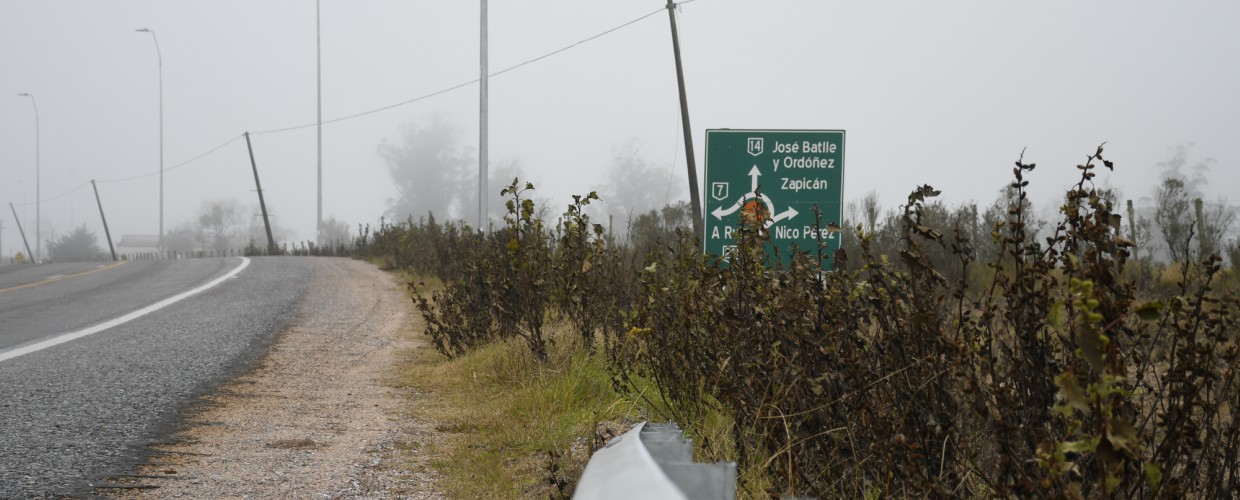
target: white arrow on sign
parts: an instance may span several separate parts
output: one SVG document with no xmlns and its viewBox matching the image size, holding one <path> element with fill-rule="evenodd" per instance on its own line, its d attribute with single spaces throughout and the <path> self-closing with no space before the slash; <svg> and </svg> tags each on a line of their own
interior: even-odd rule
<svg viewBox="0 0 1240 500">
<path fill-rule="evenodd" d="M 753 199 L 759 199 L 766 205 L 768 213 L 774 212 L 774 205 L 770 198 L 764 194 L 757 194 L 759 186 L 759 177 L 762 175 L 757 165 L 754 164 L 748 174 L 751 178 L 751 192 L 745 194 L 734 204 L 728 208 L 718 207 L 710 213 L 720 221 L 726 216 L 733 214 L 742 207 L 746 201 Z M 800 213 L 790 206 L 787 210 L 765 221 L 764 227 L 768 229 L 775 223 L 792 218 Z"/>
<path fill-rule="evenodd" d="M 744 194 L 735 204 L 726 209 L 719 207 L 712 211 L 710 214 L 721 220 L 725 216 L 731 215 L 744 206 L 744 202 L 754 199 L 758 199 L 766 205 L 768 213 L 773 211 L 773 202 L 765 194 L 757 195 L 753 192 Z"/>
<path fill-rule="evenodd" d="M 767 221 L 766 226 L 768 228 L 775 223 L 786 219 L 790 219 L 794 217 L 800 213 L 790 206 L 786 211 Z"/>
</svg>

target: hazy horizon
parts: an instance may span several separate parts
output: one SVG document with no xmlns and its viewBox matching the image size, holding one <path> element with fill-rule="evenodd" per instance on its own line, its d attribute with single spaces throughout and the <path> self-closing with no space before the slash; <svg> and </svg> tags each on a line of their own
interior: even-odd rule
<svg viewBox="0 0 1240 500">
<path fill-rule="evenodd" d="M 845 201 L 876 189 L 885 209 L 895 208 L 917 184 L 932 184 L 948 203 L 993 201 L 1021 151 L 1040 168 L 1031 176 L 1034 201 L 1042 207 L 1060 196 L 1081 161 L 1103 141 L 1118 170 L 1097 180 L 1136 200 L 1151 195 L 1163 162 L 1182 144 L 1194 144 L 1189 164 L 1214 159 L 1204 194 L 1214 202 L 1240 182 L 1238 151 L 1240 61 L 1240 4 L 1219 1 L 1173 4 L 1138 2 L 1003 4 L 978 2 L 870 4 L 800 1 L 701 0 L 681 5 L 678 15 L 699 184 L 703 176 L 705 130 L 715 128 L 846 129 Z M 314 239 L 316 198 L 316 128 L 258 133 L 315 123 L 315 10 L 313 2 L 155 1 L 78 2 L 0 0 L 0 204 L 5 257 L 22 249 L 8 204 L 13 203 L 33 239 L 35 187 L 35 116 L 26 92 L 38 99 L 44 241 L 84 223 L 104 240 L 89 181 L 96 178 L 113 234 L 158 234 L 159 76 L 153 37 L 136 28 L 155 30 L 163 60 L 165 180 L 165 232 L 193 219 L 204 200 L 234 199 L 246 206 L 258 205 L 242 132 L 250 131 L 269 208 L 297 241 Z M 567 204 L 569 195 L 606 185 L 613 154 L 633 144 L 649 164 L 680 182 L 668 201 L 688 198 L 670 30 L 663 1 L 584 4 L 559 0 L 534 4 L 489 2 L 490 71 L 501 71 L 635 21 L 615 31 L 490 79 L 490 165 L 516 160 L 539 187 L 539 197 Z M 389 106 L 460 85 L 456 90 L 323 127 L 323 215 L 355 225 L 377 222 L 396 194 L 378 145 L 400 140 L 401 126 L 442 120 L 459 130 L 462 147 L 478 148 L 478 84 L 479 2 L 323 2 L 322 8 L 322 105 L 324 121 Z M 662 193 L 667 181 L 648 179 Z"/>
</svg>

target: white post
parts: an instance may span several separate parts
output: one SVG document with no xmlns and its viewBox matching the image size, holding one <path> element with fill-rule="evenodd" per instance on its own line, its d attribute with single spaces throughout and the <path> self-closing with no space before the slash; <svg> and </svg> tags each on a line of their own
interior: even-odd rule
<svg viewBox="0 0 1240 500">
<path fill-rule="evenodd" d="M 39 115 L 37 101 L 34 96 L 28 93 L 22 93 L 18 95 L 30 98 L 34 109 L 36 121 L 36 245 L 35 254 L 32 258 L 33 262 L 38 263 L 41 253 L 41 164 L 40 130 Z"/>
<path fill-rule="evenodd" d="M 481 0 L 480 37 L 480 130 L 478 196 L 478 230 L 486 231 L 487 226 L 488 158 L 488 52 L 487 0 Z"/>
<path fill-rule="evenodd" d="M 316 80 L 317 120 L 317 204 L 316 227 L 316 244 L 321 247 L 323 243 L 322 227 L 323 219 L 322 158 L 322 110 L 321 97 L 322 93 L 321 76 L 321 40 L 320 1 L 316 0 Z"/>
<path fill-rule="evenodd" d="M 147 28 L 141 28 L 134 30 L 138 32 L 146 32 L 151 34 L 154 41 L 157 52 L 159 87 L 159 153 L 160 157 L 159 162 L 159 253 L 162 258 L 164 254 L 164 126 L 163 97 L 162 68 L 162 53 L 159 46 L 157 37 L 155 32 Z"/>
</svg>

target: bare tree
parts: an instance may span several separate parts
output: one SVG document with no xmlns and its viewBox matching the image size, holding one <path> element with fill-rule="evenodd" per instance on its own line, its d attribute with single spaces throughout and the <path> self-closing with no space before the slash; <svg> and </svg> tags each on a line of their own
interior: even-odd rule
<svg viewBox="0 0 1240 500">
<path fill-rule="evenodd" d="M 1130 220 L 1127 225 L 1128 229 L 1128 238 L 1133 242 L 1134 246 L 1133 257 L 1139 260 L 1143 255 L 1146 260 L 1151 258 L 1153 253 L 1150 249 L 1153 241 L 1153 224 L 1149 218 L 1138 214 L 1132 208 L 1132 203 L 1130 199 L 1128 202 Z"/>
<path fill-rule="evenodd" d="M 1192 247 L 1191 238 L 1198 241 L 1197 250 L 1202 255 L 1218 252 L 1226 232 L 1234 220 L 1234 215 L 1224 202 L 1208 212 L 1203 212 L 1199 218 L 1194 212 L 1191 200 L 1202 198 L 1201 188 L 1207 183 L 1206 175 L 1216 160 L 1208 158 L 1190 163 L 1192 143 L 1175 146 L 1171 158 L 1158 164 L 1162 171 L 1162 180 L 1155 192 L 1155 206 L 1154 221 L 1167 244 L 1169 257 L 1176 262 L 1189 258 Z"/>
<path fill-rule="evenodd" d="M 1201 189 L 1207 182 L 1207 175 L 1211 167 L 1216 161 L 1211 158 L 1203 159 L 1190 166 L 1189 161 L 1193 144 L 1188 143 L 1175 146 L 1171 158 L 1157 164 L 1162 171 L 1161 175 L 1163 179 L 1173 178 L 1181 180 L 1184 184 L 1185 189 L 1190 193 L 1190 197 L 1200 196 Z M 1192 171 L 1186 173 L 1186 169 Z"/>
<path fill-rule="evenodd" d="M 1230 239 L 1226 248 L 1226 252 L 1228 260 L 1233 270 L 1240 269 L 1240 239 Z"/>
<path fill-rule="evenodd" d="M 1048 224 L 1037 217 L 1031 201 L 1026 197 L 1021 199 L 1017 188 L 1009 183 L 999 190 L 999 195 L 993 203 L 980 213 L 980 225 L 973 243 L 978 260 L 982 262 L 996 262 L 1000 257 L 1000 247 L 996 240 L 997 235 L 1002 234 L 1012 222 L 1011 217 L 1019 205 L 1023 214 L 1026 233 L 1037 234 Z"/>
<path fill-rule="evenodd" d="M 468 168 L 477 164 L 469 150 L 460 145 L 459 132 L 440 118 L 423 127 L 410 123 L 401 127 L 402 138 L 398 144 L 392 144 L 385 140 L 379 145 L 378 152 L 388 164 L 388 169 L 398 191 L 397 197 L 387 213 L 395 219 L 402 220 L 410 216 L 419 217 L 432 212 L 445 217 L 455 216 L 460 217 L 464 210 L 462 206 L 461 180 Z M 450 213 L 456 205 L 456 214 Z"/>
<path fill-rule="evenodd" d="M 1199 255 L 1203 257 L 1212 254 L 1217 254 L 1221 256 L 1226 253 L 1225 247 L 1225 238 L 1236 218 L 1236 213 L 1227 203 L 1225 199 L 1211 204 L 1203 204 L 1199 217 L 1198 232 L 1198 245 Z M 1195 201 L 1200 202 L 1200 197 Z"/>
<path fill-rule="evenodd" d="M 670 204 L 681 198 L 679 194 L 683 192 L 684 180 L 661 167 L 657 167 L 642 156 L 639 145 L 635 141 L 630 141 L 615 151 L 606 184 L 594 188 L 601 198 L 599 209 L 607 215 L 613 216 L 618 220 L 628 220 Z"/>
<path fill-rule="evenodd" d="M 166 233 L 165 238 L 165 246 L 169 252 L 184 254 L 192 252 L 200 247 L 199 242 L 205 241 L 201 228 L 192 222 L 184 222 Z"/>
<path fill-rule="evenodd" d="M 870 233 L 874 232 L 878 220 L 882 213 L 879 199 L 879 195 L 877 191 L 871 190 L 860 200 L 860 207 L 865 225 L 865 231 Z"/>
<path fill-rule="evenodd" d="M 234 199 L 204 200 L 198 218 L 198 223 L 203 235 L 205 247 L 218 252 L 224 252 L 233 247 L 235 240 L 240 236 L 246 220 L 245 212 L 242 206 Z"/>
<path fill-rule="evenodd" d="M 347 223 L 338 219 L 333 216 L 325 220 L 323 224 L 322 234 L 322 238 L 325 244 L 330 245 L 350 245 L 352 238 L 350 228 Z"/>
<path fill-rule="evenodd" d="M 1169 177 L 1164 179 L 1155 192 L 1155 208 L 1154 221 L 1168 246 L 1169 256 L 1173 262 L 1180 262 L 1187 258 L 1190 246 L 1190 235 L 1192 231 L 1192 217 L 1189 192 L 1181 178 Z"/>
<path fill-rule="evenodd" d="M 516 178 L 534 183 L 536 186 L 540 185 L 539 180 L 528 177 L 525 173 L 521 162 L 517 159 L 505 159 L 491 165 L 488 169 L 488 179 L 487 220 L 498 223 L 506 212 L 505 198 L 499 193 Z M 460 209 L 459 214 L 472 226 L 476 220 L 474 216 L 477 212 L 477 184 L 478 174 L 476 168 L 467 168 L 461 176 L 458 190 L 460 194 L 459 203 Z"/>
</svg>

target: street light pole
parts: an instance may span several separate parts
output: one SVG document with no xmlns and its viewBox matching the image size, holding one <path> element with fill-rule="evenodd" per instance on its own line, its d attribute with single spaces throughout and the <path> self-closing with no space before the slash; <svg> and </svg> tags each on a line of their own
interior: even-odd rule
<svg viewBox="0 0 1240 500">
<path fill-rule="evenodd" d="M 316 101 L 317 117 L 316 121 L 317 149 L 317 200 L 316 223 L 316 245 L 323 247 L 324 243 L 322 225 L 323 221 L 322 210 L 323 205 L 322 174 L 322 117 L 321 52 L 321 39 L 320 2 L 316 0 Z"/>
<path fill-rule="evenodd" d="M 159 47 L 158 40 L 155 32 L 147 28 L 142 28 L 134 30 L 138 32 L 146 32 L 151 34 L 156 46 L 159 72 L 159 152 L 160 156 L 159 167 L 159 251 L 161 257 L 164 253 L 164 138 L 163 111 L 162 57 L 161 51 Z"/>
<path fill-rule="evenodd" d="M 34 109 L 36 121 L 36 247 L 35 254 L 32 260 L 37 263 L 41 252 L 41 196 L 40 179 L 41 175 L 40 158 L 40 133 L 39 114 L 36 100 L 34 96 L 28 93 L 20 93 L 19 96 L 30 97 Z"/>
<path fill-rule="evenodd" d="M 75 208 L 74 199 L 72 196 L 69 198 L 70 204 L 70 231 L 76 227 L 74 218 L 75 216 Z M 77 187 L 74 184 L 74 175 L 75 169 L 73 168 L 69 168 L 70 176 L 70 186 Z"/>
<path fill-rule="evenodd" d="M 487 0 L 481 0 L 480 9 L 480 106 L 480 133 L 479 142 L 478 231 L 487 231 L 487 216 L 489 169 L 488 161 L 489 151 L 489 108 L 488 31 Z"/>
</svg>

